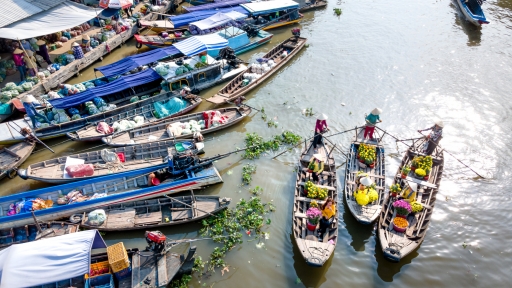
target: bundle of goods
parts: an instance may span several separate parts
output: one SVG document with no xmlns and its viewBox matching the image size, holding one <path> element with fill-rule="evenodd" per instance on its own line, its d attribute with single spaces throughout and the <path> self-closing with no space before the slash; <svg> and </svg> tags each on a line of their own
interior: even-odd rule
<svg viewBox="0 0 512 288">
<path fill-rule="evenodd" d="M 177 113 L 182 110 L 187 106 L 187 103 L 183 100 L 176 97 L 174 97 L 170 99 L 165 103 L 156 102 L 153 104 L 155 109 L 154 113 L 156 118 L 163 118 L 174 114 Z"/>
<path fill-rule="evenodd" d="M 167 126 L 166 130 L 169 136 L 173 136 L 190 135 L 196 132 L 199 132 L 206 127 L 205 125 L 205 121 L 203 120 L 198 121 L 194 120 L 190 120 L 190 121 L 185 123 L 179 122 L 172 123 Z"/>
<path fill-rule="evenodd" d="M 52 74 L 59 70 L 60 70 L 60 64 L 54 63 L 48 67 L 48 71 Z"/>
<path fill-rule="evenodd" d="M 57 203 L 57 204 L 61 205 L 70 204 L 78 202 L 82 202 L 88 200 L 89 198 L 90 197 L 84 195 L 82 191 L 75 189 L 67 194 L 62 196 L 58 198 Z M 78 164 L 81 165 L 88 165 L 92 166 L 92 164 Z M 79 166 L 77 165 L 72 165 L 75 166 Z M 72 166 L 67 166 L 70 167 Z"/>
<path fill-rule="evenodd" d="M 78 164 L 76 165 L 71 165 L 66 167 L 65 170 L 68 175 L 74 178 L 78 177 L 91 176 L 94 174 L 94 168 L 93 164 Z"/>
<path fill-rule="evenodd" d="M 117 132 L 119 132 L 129 130 L 140 126 L 144 124 L 144 117 L 140 116 L 134 116 L 133 121 L 124 119 L 118 122 L 117 121 L 113 123 L 112 128 Z"/>
<path fill-rule="evenodd" d="M 89 115 L 94 115 L 100 113 L 100 112 L 97 106 L 91 101 L 87 101 L 85 104 L 86 108 L 85 109 Z"/>
<path fill-rule="evenodd" d="M 49 199 L 48 200 L 44 200 L 40 198 L 36 198 L 32 199 L 25 199 L 21 201 L 11 204 L 10 205 L 7 214 L 8 216 L 25 213 L 29 213 L 32 211 L 40 210 L 52 207 L 53 205 L 53 201 Z"/>
<path fill-rule="evenodd" d="M 112 133 L 114 132 L 114 128 L 110 127 L 107 123 L 103 122 L 99 122 L 96 128 L 96 131 L 103 134 L 107 135 Z"/>
<path fill-rule="evenodd" d="M 58 93 L 61 95 L 66 96 L 74 95 L 80 93 L 80 91 L 76 86 L 68 84 L 62 84 L 58 86 L 61 88 Z"/>
<path fill-rule="evenodd" d="M 203 112 L 203 118 L 205 122 L 205 129 L 216 127 L 227 122 L 228 118 L 227 116 L 222 115 L 219 111 L 215 110 L 210 110 Z"/>
<path fill-rule="evenodd" d="M 88 218 L 87 222 L 89 225 L 98 226 L 102 225 L 106 219 L 106 214 L 104 210 L 102 209 L 98 209 L 93 211 L 88 214 Z M 95 276 L 92 270 L 91 272 L 91 276 Z M 107 272 L 109 271 L 107 266 L 106 271 Z"/>
</svg>

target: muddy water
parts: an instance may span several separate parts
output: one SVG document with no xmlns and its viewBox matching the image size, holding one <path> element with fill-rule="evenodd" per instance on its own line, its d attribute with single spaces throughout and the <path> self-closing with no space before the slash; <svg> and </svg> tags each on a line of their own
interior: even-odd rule
<svg viewBox="0 0 512 288">
<path fill-rule="evenodd" d="M 512 250 L 509 244 L 512 232 L 508 224 L 512 219 L 508 178 L 512 153 L 510 130 L 512 126 L 508 93 L 512 87 L 511 15 L 512 0 L 489 1 L 483 6 L 490 23 L 479 30 L 465 21 L 455 3 L 449 0 L 412 2 L 363 0 L 355 1 L 331 2 L 325 10 L 305 13 L 301 28 L 310 45 L 267 82 L 248 95 L 248 104 L 254 107 L 264 107 L 268 115 L 278 122 L 278 128 L 268 128 L 258 113 L 236 126 L 207 137 L 206 150 L 211 155 L 242 147 L 244 134 L 253 131 L 268 138 L 287 129 L 306 137 L 313 135 L 314 119 L 300 114 L 303 109 L 311 107 L 315 113 L 326 113 L 332 133 L 345 130 L 363 123 L 363 116 L 376 106 L 383 108 L 381 128 L 402 139 L 418 137 L 416 130 L 428 127 L 437 117 L 445 121 L 443 144 L 445 149 L 489 179 L 478 179 L 474 173 L 445 153 L 445 170 L 430 228 L 423 244 L 414 252 L 399 263 L 390 263 L 383 258 L 373 227 L 358 224 L 343 204 L 339 205 L 340 234 L 335 254 L 323 268 L 311 268 L 305 265 L 291 237 L 291 213 L 295 175 L 293 171 L 299 153 L 298 149 L 271 161 L 272 153 L 256 161 L 257 169 L 252 186 L 258 185 L 264 188 L 263 201 L 271 201 L 279 208 L 271 215 L 270 238 L 263 248 L 258 249 L 255 242 L 245 242 L 226 256 L 230 271 L 222 277 L 219 272 L 207 278 L 193 280 L 190 286 L 247 287 L 428 287 L 508 287 L 512 263 Z M 230 197 L 235 201 L 249 197 L 248 187 L 241 185 L 241 167 L 248 162 L 235 155 L 216 163 L 225 183 L 197 192 L 204 195 L 220 195 Z M 406 147 L 386 138 L 387 174 L 394 174 Z M 105 237 L 110 244 L 123 240 L 126 246 L 144 248 L 143 231 L 127 233 L 108 233 Z M 15 179 L 2 181 L 2 195 L 24 191 L 44 186 L 38 183 Z M 167 236 L 174 238 L 197 237 L 200 225 L 193 224 L 162 230 Z M 272 31 L 275 35 L 270 44 L 241 57 L 247 60 L 254 58 L 253 53 L 263 53 L 289 36 L 289 27 Z M 96 65 L 100 66 L 120 59 L 137 51 L 132 40 Z M 72 154 L 99 144 L 81 144 L 68 142 L 54 148 L 58 155 Z M 26 163 L 32 163 L 56 156 L 46 150 L 32 155 Z M 206 259 L 214 244 L 209 242 L 197 242 L 199 254 Z M 351 136 L 345 134 L 331 138 L 342 149 L 347 150 Z M 69 83 L 76 83 L 95 77 L 90 67 Z M 213 95 L 221 86 L 200 93 L 205 97 Z M 340 6 L 344 13 L 338 18 L 331 11 Z M 343 186 L 344 166 L 338 170 L 339 182 Z M 339 153 L 335 159 L 340 165 L 345 161 Z M 204 103 L 197 111 L 212 107 Z M 54 144 L 67 139 L 61 138 L 49 143 Z"/>
</svg>

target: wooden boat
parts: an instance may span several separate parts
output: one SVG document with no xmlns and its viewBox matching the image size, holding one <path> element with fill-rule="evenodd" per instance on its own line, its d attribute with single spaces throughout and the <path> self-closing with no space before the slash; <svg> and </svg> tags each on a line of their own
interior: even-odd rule
<svg viewBox="0 0 512 288">
<path fill-rule="evenodd" d="M 103 159 L 102 154 L 103 150 L 88 152 L 51 159 L 29 165 L 26 169 L 19 169 L 18 174 L 22 179 L 26 179 L 36 180 L 48 183 L 59 184 L 66 183 L 95 178 L 116 173 L 120 173 L 128 171 L 135 171 L 152 167 L 156 170 L 167 167 L 167 163 L 163 161 L 169 154 L 176 155 L 182 153 L 177 151 L 176 144 L 181 148 L 185 144 L 193 147 L 184 151 L 191 151 L 196 154 L 205 152 L 203 149 L 204 143 L 198 143 L 194 144 L 189 141 L 177 141 L 171 140 L 169 141 L 153 142 L 127 147 L 122 147 L 106 150 L 118 154 L 122 154 L 126 161 L 120 164 L 109 164 Z M 94 175 L 90 176 L 86 176 L 78 178 L 72 178 L 64 174 L 68 157 L 70 158 L 83 160 L 85 164 L 91 164 L 95 165 Z"/>
<path fill-rule="evenodd" d="M 138 34 L 134 35 L 136 42 L 137 42 L 135 46 L 140 49 L 143 45 L 146 46 L 151 49 L 163 48 L 164 47 L 170 46 L 179 41 L 181 41 L 189 38 L 192 36 L 186 36 L 171 38 L 165 38 L 159 35 L 143 35 Z"/>
<path fill-rule="evenodd" d="M 413 182 L 418 184 L 417 201 L 424 206 L 422 211 L 414 214 L 410 214 L 407 218 L 409 225 L 404 233 L 400 233 L 394 230 L 392 224 L 396 214 L 392 205 L 396 197 L 388 197 L 385 201 L 380 216 L 378 226 L 378 235 L 381 247 L 385 258 L 395 262 L 399 261 L 417 248 L 424 240 L 433 212 L 443 172 L 444 162 L 443 150 L 438 145 L 432 154 L 433 162 L 433 166 L 428 181 L 420 180 L 413 176 L 415 172 L 411 172 L 404 180 L 401 176 L 401 169 L 405 166 L 410 166 L 412 159 L 417 155 L 424 155 L 420 151 L 425 140 L 421 139 L 416 141 L 406 152 L 397 173 L 394 178 L 393 184 L 400 184 L 400 187 L 407 187 L 407 182 Z"/>
<path fill-rule="evenodd" d="M 462 13 L 468 21 L 477 26 L 481 26 L 483 24 L 488 24 L 490 23 L 486 18 L 481 6 L 485 0 L 455 0 L 455 1 L 461 10 Z"/>
<path fill-rule="evenodd" d="M 294 36 L 284 41 L 272 49 L 262 57 L 273 61 L 277 64 L 267 72 L 261 75 L 260 79 L 253 80 L 248 84 L 244 86 L 244 74 L 250 72 L 250 67 L 245 71 L 241 73 L 220 90 L 217 94 L 205 100 L 215 104 L 223 104 L 247 93 L 263 82 L 282 67 L 300 51 L 304 46 L 307 40 L 306 38 Z M 281 57 L 284 51 L 288 51 L 288 55 L 284 58 Z"/>
<path fill-rule="evenodd" d="M 205 111 L 170 119 L 152 124 L 147 124 L 128 131 L 124 131 L 120 133 L 115 133 L 114 135 L 102 138 L 102 140 L 106 145 L 117 147 L 134 145 L 138 144 L 149 143 L 157 141 L 166 141 L 174 139 L 191 138 L 193 134 L 174 136 L 169 135 L 166 129 L 169 124 L 174 123 L 181 122 L 183 123 L 192 120 L 204 120 L 203 114 Z M 232 108 L 217 109 L 222 115 L 227 117 L 226 123 L 213 127 L 201 130 L 201 134 L 205 134 L 218 131 L 231 126 L 242 121 L 245 117 L 249 115 L 251 111 L 249 108 L 245 109 L 241 108 L 231 107 Z"/>
<path fill-rule="evenodd" d="M 15 244 L 19 244 L 52 237 L 57 236 L 78 232 L 79 230 L 79 224 L 73 224 L 65 222 L 53 221 L 53 222 L 38 224 L 40 229 L 43 231 L 39 232 L 38 228 L 35 224 L 25 225 L 20 227 L 8 228 L 0 230 L 0 249 L 3 249 L 11 245 Z"/>
<path fill-rule="evenodd" d="M 138 200 L 143 200 L 183 191 L 195 189 L 222 182 L 222 178 L 211 162 L 209 162 L 203 166 L 196 169 L 176 171 L 170 178 L 156 186 L 148 186 L 148 174 L 159 168 L 154 166 L 132 171 L 122 172 L 100 177 L 44 188 L 7 196 L 0 197 L 0 229 L 26 225 L 33 222 L 31 213 L 26 212 L 8 216 L 7 212 L 11 204 L 36 198 L 53 200 L 54 204 L 48 208 L 34 211 L 35 217 L 41 221 L 49 221 L 69 217 L 74 214 L 110 205 Z M 74 202 L 70 204 L 58 205 L 58 198 L 79 190 L 87 198 L 81 198 L 82 202 Z"/>
<path fill-rule="evenodd" d="M 29 140 L 25 140 L 25 141 L 6 147 L 0 149 L 0 179 L 6 178 L 6 176 L 12 179 L 16 176 L 16 171 L 19 166 L 25 162 L 27 158 L 31 155 L 36 145 L 35 141 Z"/>
<path fill-rule="evenodd" d="M 230 202 L 230 198 L 222 198 L 218 196 L 192 196 L 160 198 L 142 201 L 136 201 L 113 205 L 103 208 L 107 216 L 105 222 L 99 226 L 89 224 L 87 215 L 84 211 L 81 223 L 82 227 L 104 231 L 121 231 L 139 229 L 151 229 L 193 222 L 207 217 L 220 211 L 227 208 Z"/>
<path fill-rule="evenodd" d="M 312 2 L 306 2 L 306 5 L 302 6 L 299 10 L 300 12 L 304 12 L 311 11 L 317 9 L 325 8 L 327 5 L 327 1 L 323 0 L 319 0 L 312 4 L 310 3 Z"/>
<path fill-rule="evenodd" d="M 332 255 L 336 246 L 338 231 L 338 214 L 337 199 L 338 201 L 336 170 L 335 161 L 332 155 L 332 151 L 334 147 L 330 149 L 325 145 L 321 144 L 318 148 L 318 152 L 315 152 L 311 141 L 303 150 L 299 161 L 295 191 L 292 218 L 292 227 L 294 238 L 299 249 L 307 264 L 312 266 L 321 267 Z M 319 187 L 328 189 L 328 197 L 332 198 L 336 207 L 336 214 L 331 225 L 324 234 L 323 239 L 319 240 L 315 232 L 307 229 L 307 221 L 306 214 L 310 204 L 313 199 L 305 197 L 304 186 L 307 181 L 312 181 L 311 175 L 308 171 L 308 165 L 314 153 L 320 153 L 326 160 L 324 166 L 324 172 L 320 175 L 321 179 Z M 325 201 L 317 200 L 320 206 Z"/>
<path fill-rule="evenodd" d="M 370 224 L 378 218 L 382 209 L 382 205 L 386 197 L 385 190 L 385 161 L 384 148 L 380 143 L 380 139 L 376 139 L 376 141 L 372 141 L 364 139 L 364 128 L 359 130 L 349 148 L 346 167 L 344 191 L 345 199 L 351 213 L 361 224 Z M 366 176 L 370 178 L 376 186 L 375 189 L 379 195 L 378 200 L 361 207 L 356 201 L 354 197 L 354 193 L 358 188 L 359 184 L 356 178 Z M 376 150 L 376 158 L 373 169 L 368 165 L 361 163 L 357 157 L 359 146 L 365 144 L 374 146 Z"/>
<path fill-rule="evenodd" d="M 167 94 L 159 97 L 157 96 L 153 97 L 153 100 L 142 107 L 120 114 L 114 115 L 101 121 L 111 125 L 115 122 L 123 120 L 130 120 L 136 116 L 143 116 L 145 124 L 151 125 L 156 122 L 159 122 L 165 119 L 174 118 L 178 116 L 186 114 L 198 106 L 203 100 L 195 95 L 191 95 L 186 97 L 174 96 L 173 97 L 178 97 L 186 103 L 186 107 L 173 114 L 160 118 L 155 118 L 155 109 L 154 102 L 163 102 L 172 97 L 168 97 Z M 96 131 L 97 123 L 92 124 L 78 130 L 66 133 L 68 137 L 75 141 L 99 141 L 104 137 L 114 134 L 115 133 L 106 134 Z"/>
<path fill-rule="evenodd" d="M 235 27 L 229 27 L 217 33 L 217 34 L 229 41 L 229 47 L 233 49 L 235 53 L 235 55 L 239 55 L 256 48 L 260 46 L 269 42 L 272 38 L 273 34 L 267 32 L 262 30 L 257 31 L 249 35 L 247 32 Z M 215 50 L 211 49 L 213 50 L 208 50 L 208 54 L 213 57 L 217 57 L 220 50 Z"/>
<path fill-rule="evenodd" d="M 297 2 L 289 0 L 269 0 L 271 1 L 259 2 L 255 2 L 240 4 L 249 14 L 250 18 L 246 19 L 246 23 L 255 25 L 259 25 L 271 22 L 269 25 L 265 25 L 262 29 L 267 31 L 268 30 L 298 23 L 302 20 L 303 16 L 299 11 L 300 8 Z M 275 14 L 277 18 L 273 18 Z M 277 19 L 277 21 L 272 21 Z"/>
</svg>

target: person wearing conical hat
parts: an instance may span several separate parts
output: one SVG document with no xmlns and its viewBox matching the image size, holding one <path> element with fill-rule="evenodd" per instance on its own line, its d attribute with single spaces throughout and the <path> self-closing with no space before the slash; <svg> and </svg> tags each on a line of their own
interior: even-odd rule
<svg viewBox="0 0 512 288">
<path fill-rule="evenodd" d="M 378 123 L 382 122 L 382 120 L 380 120 L 380 115 L 382 111 L 380 108 L 376 108 L 371 111 L 371 113 L 365 118 L 366 122 L 366 123 L 364 135 L 364 139 L 368 139 L 373 140 L 373 134 L 375 129 L 375 125 Z"/>
<path fill-rule="evenodd" d="M 433 126 L 422 130 L 418 130 L 421 134 L 421 132 L 430 130 L 430 132 L 428 136 L 426 136 L 426 140 L 424 145 L 423 148 L 423 152 L 427 155 L 432 155 L 433 152 L 442 138 L 442 131 L 444 127 L 444 125 L 443 121 L 439 120 L 437 120 Z"/>
<path fill-rule="evenodd" d="M 327 115 L 323 114 L 320 114 L 317 118 L 315 129 L 314 139 L 313 143 L 313 147 L 316 153 L 318 144 L 320 144 L 322 140 L 322 134 L 326 132 L 328 128 L 326 121 L 328 119 Z"/>
<path fill-rule="evenodd" d="M 46 44 L 47 43 L 43 40 L 41 39 L 36 42 L 36 43 L 39 47 L 39 51 L 36 51 L 36 53 L 40 55 L 46 61 L 48 65 L 51 65 L 52 63 L 50 59 Z"/>
<path fill-rule="evenodd" d="M 13 52 L 13 60 L 14 62 L 16 67 L 20 73 L 20 79 L 21 81 L 25 81 L 26 77 L 26 70 L 25 63 L 23 59 L 24 58 L 23 54 L 23 50 L 16 48 Z"/>
<path fill-rule="evenodd" d="M 29 50 L 26 50 L 24 54 L 24 59 L 26 63 L 27 71 L 28 69 L 28 74 L 32 77 L 37 75 L 37 70 L 36 68 L 37 66 L 35 57 L 33 55 L 33 51 Z"/>
<path fill-rule="evenodd" d="M 413 182 L 407 182 L 408 184 L 408 186 L 401 191 L 400 198 L 410 203 L 415 202 L 418 188 L 418 184 L 417 184 Z"/>
<path fill-rule="evenodd" d="M 313 154 L 313 156 L 309 163 L 308 168 L 310 172 L 311 173 L 312 173 L 313 182 L 318 183 L 319 181 L 319 175 L 323 172 L 324 168 L 324 159 L 323 155 L 319 154 Z"/>
</svg>

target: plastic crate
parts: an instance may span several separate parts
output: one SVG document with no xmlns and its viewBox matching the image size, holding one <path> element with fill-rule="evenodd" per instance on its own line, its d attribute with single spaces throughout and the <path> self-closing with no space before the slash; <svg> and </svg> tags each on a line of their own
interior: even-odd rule
<svg viewBox="0 0 512 288">
<path fill-rule="evenodd" d="M 96 270 L 104 268 L 108 268 L 109 270 L 108 272 L 103 274 L 91 276 L 89 274 L 85 274 L 85 279 L 91 278 L 93 277 L 100 276 L 106 274 L 111 274 L 112 272 L 112 271 L 109 266 L 109 262 L 107 261 L 102 261 L 104 262 L 99 262 L 91 264 L 89 271 L 94 270 Z"/>
<path fill-rule="evenodd" d="M 127 268 L 130 267 L 130 261 L 129 261 L 127 253 L 123 243 L 121 242 L 108 247 L 107 248 L 108 261 L 113 272 L 115 273 Z"/>
<path fill-rule="evenodd" d="M 132 271 L 131 266 L 120 271 L 115 273 L 115 275 L 116 279 L 120 281 L 121 280 L 129 277 L 130 276 Z"/>
<path fill-rule="evenodd" d="M 98 276 L 87 279 L 86 280 L 85 284 L 85 288 L 92 288 L 90 287 L 99 288 L 115 288 L 114 280 L 112 274 L 106 274 Z"/>
</svg>

